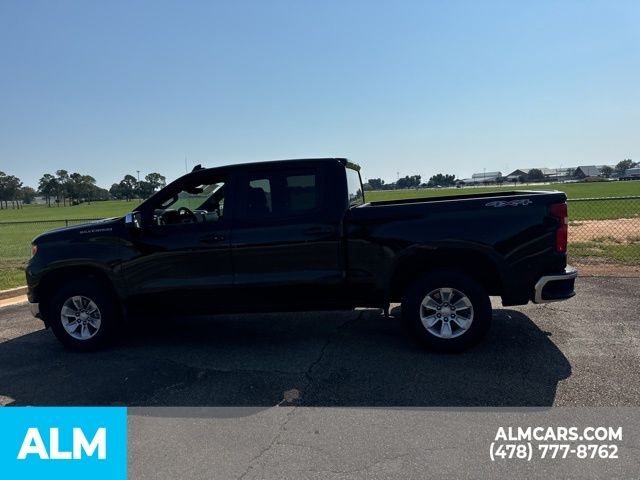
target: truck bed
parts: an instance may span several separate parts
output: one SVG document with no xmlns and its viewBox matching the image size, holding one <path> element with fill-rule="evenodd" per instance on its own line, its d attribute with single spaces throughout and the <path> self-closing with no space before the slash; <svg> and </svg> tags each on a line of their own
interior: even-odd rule
<svg viewBox="0 0 640 480">
<path fill-rule="evenodd" d="M 506 191 L 482 193 L 427 197 L 423 197 L 395 200 L 391 200 L 368 202 L 366 205 L 378 206 L 400 204 L 421 203 L 430 203 L 443 201 L 468 200 L 494 198 L 505 199 L 502 197 L 516 197 L 555 194 L 564 194 L 560 191 L 554 190 L 545 191 L 541 190 L 514 190 L 512 191 Z"/>
</svg>

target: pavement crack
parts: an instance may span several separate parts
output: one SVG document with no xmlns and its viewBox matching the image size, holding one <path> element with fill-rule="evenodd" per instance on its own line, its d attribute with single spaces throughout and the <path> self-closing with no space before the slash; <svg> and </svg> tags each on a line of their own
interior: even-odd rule
<svg viewBox="0 0 640 480">
<path fill-rule="evenodd" d="M 278 431 L 271 440 L 267 446 L 260 450 L 261 451 L 250 460 L 245 470 L 238 478 L 238 480 L 244 479 L 253 469 L 255 464 L 277 445 L 280 443 L 279 440 L 293 416 L 297 408 L 298 407 L 283 407 L 291 409 L 286 415 L 285 419 L 280 425 Z M 274 407 L 277 408 L 284 408 L 282 407 Z"/>
<path fill-rule="evenodd" d="M 361 319 L 364 313 L 364 310 L 361 310 L 358 315 L 345 321 L 336 328 L 333 333 L 329 335 L 327 339 L 321 348 L 319 353 L 316 359 L 309 365 L 308 369 L 304 372 L 304 376 L 310 384 L 313 384 L 313 379 L 312 374 L 315 367 L 322 361 L 329 346 L 350 324 L 354 324 Z"/>
</svg>

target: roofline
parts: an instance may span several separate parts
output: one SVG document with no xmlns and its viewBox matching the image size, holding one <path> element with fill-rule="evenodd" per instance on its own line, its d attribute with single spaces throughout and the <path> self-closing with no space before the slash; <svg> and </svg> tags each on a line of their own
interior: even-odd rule
<svg viewBox="0 0 640 480">
<path fill-rule="evenodd" d="M 316 162 L 319 163 L 339 162 L 346 167 L 349 162 L 346 158 L 337 158 L 328 157 L 324 158 L 289 159 L 279 160 L 274 160 L 258 162 L 251 162 L 222 165 L 218 167 L 201 168 L 187 173 L 168 183 L 165 188 L 173 186 L 180 183 L 193 176 L 200 175 L 204 173 L 209 173 L 222 172 L 237 168 L 257 166 L 282 164 L 283 165 L 300 162 L 301 163 L 305 162 L 312 163 Z M 137 210 L 144 210 L 163 189 L 161 189 L 145 200 L 138 206 Z"/>
<path fill-rule="evenodd" d="M 247 167 L 267 165 L 292 163 L 301 162 L 338 162 L 345 165 L 349 162 L 348 159 L 339 157 L 322 157 L 318 158 L 309 158 L 287 159 L 271 160 L 251 162 L 244 162 L 211 167 L 203 167 L 199 172 L 207 170 L 208 171 L 228 169 L 240 167 Z"/>
</svg>

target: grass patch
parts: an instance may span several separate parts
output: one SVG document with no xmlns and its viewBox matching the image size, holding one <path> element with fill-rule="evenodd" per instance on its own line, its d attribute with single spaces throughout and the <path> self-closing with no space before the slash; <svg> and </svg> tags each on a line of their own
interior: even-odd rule
<svg viewBox="0 0 640 480">
<path fill-rule="evenodd" d="M 625 242 L 622 240 L 609 235 L 606 236 L 601 236 L 592 238 L 591 241 L 592 243 L 613 244 L 622 244 Z"/>
<path fill-rule="evenodd" d="M 137 200 L 133 200 L 129 202 L 122 200 L 115 200 L 111 201 L 106 201 L 87 203 L 71 206 L 61 207 L 41 205 L 25 205 L 23 209 L 6 209 L 0 210 L 0 222 L 17 221 L 44 220 L 72 219 L 93 218 L 104 218 L 124 215 L 128 212 L 133 210 L 141 203 Z"/>
<path fill-rule="evenodd" d="M 570 260 L 586 261 L 590 258 L 596 258 L 612 260 L 618 263 L 633 265 L 640 265 L 640 243 L 620 243 L 619 239 L 614 242 L 606 243 L 596 241 L 573 243 L 569 244 L 569 256 Z"/>
<path fill-rule="evenodd" d="M 4 290 L 26 285 L 26 283 L 24 267 L 25 268 L 24 262 L 18 261 L 12 262 L 0 262 L 0 290 Z"/>
<path fill-rule="evenodd" d="M 637 218 L 640 223 L 640 199 L 630 199 L 628 200 L 615 200 L 599 201 L 573 202 L 569 201 L 568 205 L 569 217 L 573 220 L 601 220 L 625 218 Z"/>
<path fill-rule="evenodd" d="M 627 182 L 572 183 L 549 184 L 543 185 L 520 185 L 508 184 L 500 186 L 453 188 L 405 190 L 381 191 L 373 191 L 365 192 L 366 201 L 378 201 L 426 197 L 495 192 L 514 190 L 557 190 L 565 192 L 568 198 L 595 198 L 629 196 L 640 196 L 640 181 L 629 181 Z"/>
</svg>

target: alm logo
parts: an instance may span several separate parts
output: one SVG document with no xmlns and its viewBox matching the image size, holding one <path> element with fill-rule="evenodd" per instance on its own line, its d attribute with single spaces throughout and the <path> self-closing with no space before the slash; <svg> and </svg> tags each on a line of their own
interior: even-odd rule
<svg viewBox="0 0 640 480">
<path fill-rule="evenodd" d="M 123 407 L 8 407 L 0 409 L 0 478 L 14 479 L 48 478 L 65 479 L 88 478 L 92 480 L 125 480 L 127 476 L 127 409 Z"/>
<path fill-rule="evenodd" d="M 71 434 L 72 438 L 72 450 L 60 450 L 60 433 L 59 429 L 54 427 L 49 429 L 49 450 L 46 446 L 39 429 L 31 426 L 27 430 L 21 447 L 16 458 L 19 460 L 23 460 L 27 459 L 29 455 L 36 455 L 42 460 L 81 460 L 83 457 L 83 451 L 88 458 L 97 453 L 98 460 L 106 460 L 107 456 L 107 433 L 106 428 L 102 427 L 98 428 L 89 441 L 81 428 L 74 427 Z"/>
</svg>

